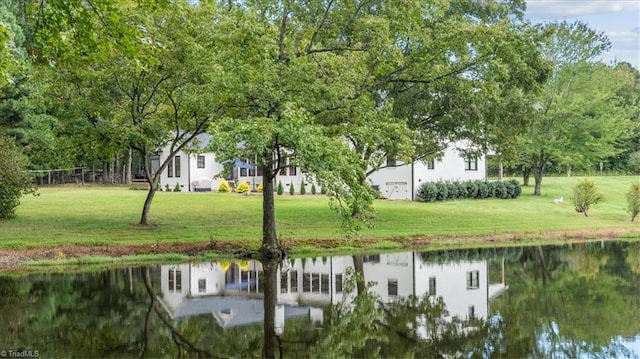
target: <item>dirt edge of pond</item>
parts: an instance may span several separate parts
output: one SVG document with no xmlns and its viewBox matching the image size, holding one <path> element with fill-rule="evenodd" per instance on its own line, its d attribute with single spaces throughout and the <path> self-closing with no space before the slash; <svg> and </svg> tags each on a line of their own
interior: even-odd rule
<svg viewBox="0 0 640 359">
<path fill-rule="evenodd" d="M 585 241 L 597 239 L 610 240 L 626 237 L 635 238 L 640 238 L 640 227 L 638 228 L 615 228 L 541 232 L 537 234 L 525 233 L 520 233 L 449 237 L 423 237 L 419 236 L 392 238 L 359 238 L 355 240 L 335 239 L 285 239 L 281 240 L 283 246 L 288 250 L 301 247 L 316 248 L 320 251 L 333 249 L 341 247 L 350 247 L 364 249 L 370 248 L 375 249 L 378 243 L 397 243 L 399 248 L 422 248 L 428 250 L 430 246 L 438 244 L 459 245 L 463 247 L 465 243 L 479 243 L 501 245 L 519 244 L 523 245 L 542 240 L 557 240 L 562 243 Z M 195 256 L 210 252 L 224 256 L 247 257 L 252 253 L 258 241 L 212 241 L 191 243 L 163 243 L 128 245 L 106 245 L 90 246 L 74 245 L 32 248 L 26 249 L 0 249 L 0 272 L 12 272 L 27 268 L 29 261 L 47 259 L 64 259 L 91 256 L 115 257 L 151 254 L 167 254 L 174 253 Z"/>
</svg>

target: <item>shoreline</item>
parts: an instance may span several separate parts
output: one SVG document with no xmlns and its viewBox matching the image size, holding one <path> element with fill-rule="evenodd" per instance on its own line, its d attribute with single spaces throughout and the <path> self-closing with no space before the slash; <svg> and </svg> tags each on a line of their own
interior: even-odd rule
<svg viewBox="0 0 640 359">
<path fill-rule="evenodd" d="M 601 229 L 570 230 L 541 232 L 537 234 L 529 233 L 515 233 L 484 235 L 433 237 L 424 236 L 414 237 L 341 239 L 282 239 L 280 244 L 293 256 L 311 251 L 329 255 L 350 250 L 356 252 L 390 251 L 413 250 L 418 249 L 425 250 L 450 249 L 487 246 L 504 247 L 516 245 L 561 244 L 599 240 L 640 239 L 640 228 L 605 228 Z M 74 266 L 83 265 L 80 259 L 88 257 L 98 257 L 105 258 L 104 264 L 115 264 L 118 257 L 128 259 L 117 263 L 122 264 L 129 262 L 134 263 L 136 256 L 157 256 L 159 262 L 163 255 L 176 254 L 186 256 L 185 261 L 190 258 L 202 260 L 205 255 L 236 258 L 250 258 L 260 244 L 260 240 L 236 241 L 206 241 L 190 243 L 162 243 L 127 245 L 105 245 L 93 246 L 71 245 L 40 247 L 24 249 L 0 249 L 0 273 L 10 273 L 51 266 L 59 264 L 63 266 Z M 47 260 L 50 264 L 34 266 L 30 261 Z M 69 260 L 78 260 L 74 265 Z"/>
</svg>

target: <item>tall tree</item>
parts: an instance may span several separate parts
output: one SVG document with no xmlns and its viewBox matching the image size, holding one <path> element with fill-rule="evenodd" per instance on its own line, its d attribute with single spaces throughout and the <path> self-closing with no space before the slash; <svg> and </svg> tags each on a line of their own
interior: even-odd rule
<svg viewBox="0 0 640 359">
<path fill-rule="evenodd" d="M 532 122 L 530 130 L 518 138 L 518 151 L 525 162 L 526 167 L 531 168 L 535 180 L 534 195 L 541 195 L 541 185 L 547 166 L 554 163 L 564 166 L 588 166 L 615 153 L 615 141 L 628 134 L 633 106 L 629 106 L 620 95 L 620 89 L 629 85 L 634 79 L 627 73 L 607 65 L 592 62 L 595 57 L 610 46 L 608 40 L 603 34 L 596 33 L 581 22 L 570 24 L 563 22 L 549 25 L 546 30 L 554 33 L 543 46 L 543 55 L 552 61 L 554 72 L 552 77 L 536 100 L 535 109 L 531 114 Z"/>
</svg>

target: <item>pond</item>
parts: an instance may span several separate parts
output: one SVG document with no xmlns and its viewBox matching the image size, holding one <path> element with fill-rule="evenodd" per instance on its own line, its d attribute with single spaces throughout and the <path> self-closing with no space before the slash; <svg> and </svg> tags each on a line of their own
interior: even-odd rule
<svg viewBox="0 0 640 359">
<path fill-rule="evenodd" d="M 255 261 L 192 263 L 115 269 L 100 272 L 54 273 L 20 276 L 0 276 L 0 355 L 7 357 L 169 357 L 191 356 L 222 358 L 271 356 L 289 358 L 438 358 L 640 358 L 640 243 L 614 242 L 592 242 L 583 244 L 397 253 L 289 259 L 282 263 L 262 263 Z"/>
</svg>

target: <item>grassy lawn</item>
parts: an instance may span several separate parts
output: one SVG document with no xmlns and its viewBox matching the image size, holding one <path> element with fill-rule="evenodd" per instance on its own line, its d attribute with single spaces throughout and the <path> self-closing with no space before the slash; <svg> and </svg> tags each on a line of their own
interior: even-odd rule
<svg viewBox="0 0 640 359">
<path fill-rule="evenodd" d="M 261 235 L 261 196 L 211 193 L 157 193 L 152 205 L 150 220 L 158 225 L 150 228 L 136 227 L 146 193 L 122 187 L 92 187 L 41 188 L 39 197 L 25 196 L 17 212 L 17 218 L 7 221 L 0 221 L 0 248 L 27 248 L 74 244 L 88 245 L 105 244 L 134 244 L 247 240 L 259 243 Z M 435 203 L 379 200 L 375 204 L 377 215 L 374 228 L 363 230 L 360 236 L 369 238 L 426 237 L 452 237 L 509 233 L 538 234 L 542 232 L 613 228 L 640 229 L 640 222 L 630 222 L 624 196 L 631 183 L 640 179 L 636 177 L 592 177 L 596 184 L 606 197 L 606 201 L 592 208 L 588 218 L 575 212 L 569 200 L 572 186 L 581 178 L 550 177 L 543 180 L 543 196 L 533 197 L 531 187 L 525 187 L 521 198 L 513 200 L 463 200 Z M 279 238 L 291 239 L 341 238 L 340 219 L 327 205 L 328 201 L 324 196 L 284 196 L 276 196 L 276 212 Z M 564 196 L 565 204 L 554 203 L 555 196 Z"/>
</svg>

